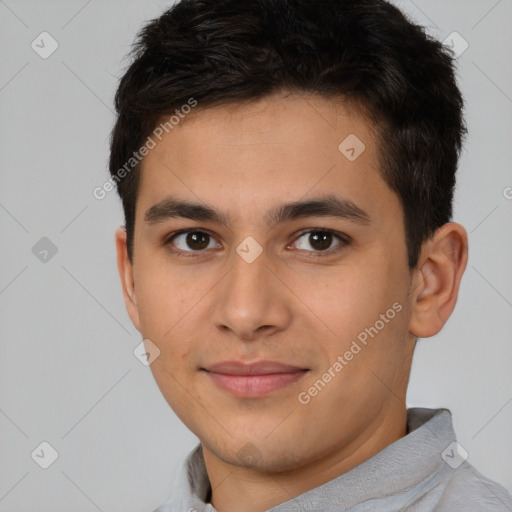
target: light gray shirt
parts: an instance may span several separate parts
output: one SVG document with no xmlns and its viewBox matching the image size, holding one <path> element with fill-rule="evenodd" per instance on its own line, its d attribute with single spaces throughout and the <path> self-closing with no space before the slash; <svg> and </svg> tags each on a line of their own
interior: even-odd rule
<svg viewBox="0 0 512 512">
<path fill-rule="evenodd" d="M 410 408 L 407 412 L 407 435 L 388 446 L 372 457 L 346 473 L 322 485 L 271 508 L 266 512 L 340 512 L 344 511 L 357 512 L 377 511 L 382 512 L 460 512 L 512 512 L 512 496 L 505 488 L 483 476 L 467 462 L 467 452 L 456 442 L 451 413 L 448 409 Z M 187 457 L 177 474 L 170 500 L 153 512 L 216 512 L 215 508 L 206 501 L 211 490 L 200 443 Z"/>
</svg>

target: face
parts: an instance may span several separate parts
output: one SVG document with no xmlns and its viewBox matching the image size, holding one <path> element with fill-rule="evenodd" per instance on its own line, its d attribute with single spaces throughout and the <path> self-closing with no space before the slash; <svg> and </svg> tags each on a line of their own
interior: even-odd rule
<svg viewBox="0 0 512 512">
<path fill-rule="evenodd" d="M 163 138 L 144 160 L 137 202 L 133 267 L 127 268 L 133 280 L 133 292 L 126 303 L 135 327 L 161 351 L 150 367 L 160 389 L 173 410 L 211 453 L 228 464 L 266 469 L 282 470 L 303 465 L 366 437 L 398 406 L 405 393 L 414 341 L 409 331 L 410 307 L 408 302 L 410 281 L 401 204 L 379 174 L 379 150 L 373 128 L 357 109 L 340 100 L 331 100 L 305 95 L 275 95 L 256 102 L 194 112 Z"/>
</svg>

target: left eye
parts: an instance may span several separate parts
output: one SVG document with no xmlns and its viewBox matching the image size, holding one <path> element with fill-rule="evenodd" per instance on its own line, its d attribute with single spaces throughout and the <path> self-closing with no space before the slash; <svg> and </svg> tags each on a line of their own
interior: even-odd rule
<svg viewBox="0 0 512 512">
<path fill-rule="evenodd" d="M 310 231 L 302 234 L 294 243 L 298 249 L 305 250 L 312 252 L 321 252 L 330 250 L 334 240 L 338 240 L 338 244 L 333 247 L 336 247 L 348 243 L 346 240 L 330 231 L 324 230 L 318 230 L 314 231 Z M 313 247 L 314 251 L 310 251 L 307 247 L 308 245 Z"/>
</svg>

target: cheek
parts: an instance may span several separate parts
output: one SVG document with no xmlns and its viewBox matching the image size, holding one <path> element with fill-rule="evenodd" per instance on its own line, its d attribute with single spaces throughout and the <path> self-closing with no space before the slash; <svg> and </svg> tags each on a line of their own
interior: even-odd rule
<svg viewBox="0 0 512 512">
<path fill-rule="evenodd" d="M 140 274 L 137 292 L 138 308 L 143 336 L 153 341 L 160 351 L 158 358 L 150 366 L 155 380 L 163 395 L 173 410 L 180 410 L 186 407 L 190 398 L 184 390 L 188 385 L 189 373 L 194 364 L 194 351 L 192 341 L 197 334 L 196 328 L 197 324 L 194 320 L 194 306 L 197 302 L 198 290 L 178 271 L 169 272 L 169 269 L 151 268 L 148 264 Z"/>
<path fill-rule="evenodd" d="M 179 270 L 171 272 L 163 266 L 152 266 L 148 264 L 137 274 L 136 290 L 137 304 L 143 336 L 154 341 L 161 351 L 168 351 L 171 346 L 175 349 L 180 345 L 170 341 L 183 339 L 183 328 L 186 322 L 182 322 L 192 310 L 197 300 L 196 296 L 198 292 L 194 283 L 187 280 Z"/>
<path fill-rule="evenodd" d="M 348 264 L 339 266 L 331 271 L 320 273 L 316 269 L 302 271 L 289 277 L 293 279 L 290 287 L 298 298 L 311 313 L 320 328 L 324 329 L 329 338 L 339 341 L 343 340 L 347 341 L 351 340 L 367 327 L 374 324 L 379 318 L 379 314 L 385 312 L 394 302 L 388 292 L 390 286 L 386 279 L 375 271 L 369 270 L 370 266 Z"/>
<path fill-rule="evenodd" d="M 384 378 L 391 378 L 391 374 L 400 366 L 404 340 L 407 333 L 407 325 L 405 296 L 406 284 L 403 274 L 397 266 L 384 261 L 382 265 L 348 265 L 340 266 L 319 278 L 317 274 L 302 272 L 296 276 L 292 288 L 314 314 L 308 316 L 310 322 L 314 322 L 320 330 L 318 338 L 325 354 L 321 364 L 331 365 L 348 351 L 349 365 L 356 372 L 344 371 L 345 377 L 351 374 L 348 380 L 355 388 L 360 385 L 361 381 L 370 378 L 375 379 L 369 371 L 369 367 L 379 375 L 384 372 Z"/>
</svg>

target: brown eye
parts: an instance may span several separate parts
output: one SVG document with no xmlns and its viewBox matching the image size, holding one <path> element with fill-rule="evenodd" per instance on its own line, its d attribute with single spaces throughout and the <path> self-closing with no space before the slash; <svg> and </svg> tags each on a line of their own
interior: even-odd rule
<svg viewBox="0 0 512 512">
<path fill-rule="evenodd" d="M 217 247 L 220 245 L 216 243 L 212 236 L 205 232 L 201 231 L 191 231 L 193 230 L 179 233 L 173 236 L 168 243 L 174 245 L 180 252 L 200 252 L 206 249 Z"/>
<path fill-rule="evenodd" d="M 324 230 L 318 229 L 316 230 L 312 230 L 302 233 L 302 235 L 298 237 L 294 244 L 299 249 L 312 253 L 329 252 L 333 252 L 338 248 L 349 244 L 349 238 L 328 230 Z"/>
<path fill-rule="evenodd" d="M 191 232 L 186 235 L 186 243 L 188 247 L 195 250 L 199 250 L 207 248 L 209 241 L 210 236 L 205 233 L 201 232 Z"/>
<path fill-rule="evenodd" d="M 332 242 L 333 238 L 332 234 L 328 232 L 314 232 L 309 234 L 309 242 L 314 249 L 321 250 L 325 250 L 329 248 Z"/>
</svg>

